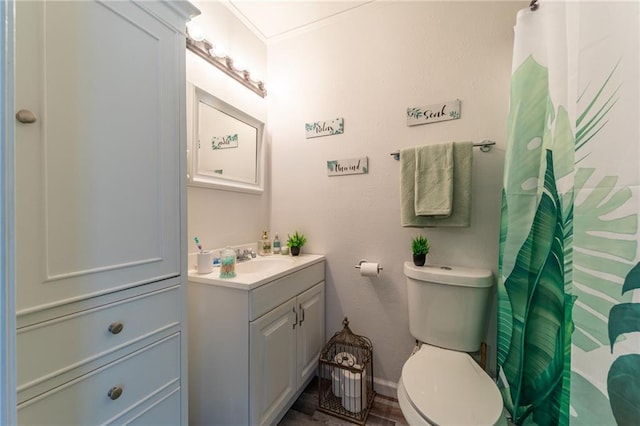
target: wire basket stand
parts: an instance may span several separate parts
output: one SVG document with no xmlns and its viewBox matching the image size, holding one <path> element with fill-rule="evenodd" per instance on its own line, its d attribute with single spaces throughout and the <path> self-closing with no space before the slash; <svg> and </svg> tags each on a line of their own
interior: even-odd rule
<svg viewBox="0 0 640 426">
<path fill-rule="evenodd" d="M 330 339 L 321 352 L 319 362 L 319 410 L 351 422 L 361 425 L 365 424 L 376 394 L 373 387 L 373 376 L 372 345 L 371 340 L 363 336 L 356 335 L 350 330 L 348 318 L 343 319 L 344 328 Z"/>
</svg>

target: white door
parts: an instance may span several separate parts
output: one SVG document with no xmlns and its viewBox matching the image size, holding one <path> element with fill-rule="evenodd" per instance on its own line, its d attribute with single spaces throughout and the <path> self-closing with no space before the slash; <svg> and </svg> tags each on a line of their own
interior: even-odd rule
<svg viewBox="0 0 640 426">
<path fill-rule="evenodd" d="M 252 425 L 271 424 L 296 391 L 296 330 L 298 326 L 296 320 L 296 300 L 292 299 L 250 323 L 250 417 Z"/>
<path fill-rule="evenodd" d="M 133 2 L 115 1 L 20 2 L 16 3 L 16 110 L 29 110 L 36 116 L 36 123 L 16 123 L 16 151 L 17 313 L 21 314 L 161 279 L 178 276 L 180 272 L 179 230 L 180 186 L 180 93 L 185 86 L 175 84 L 181 71 L 176 68 L 176 33 Z"/>
<path fill-rule="evenodd" d="M 297 361 L 298 365 L 297 369 L 298 381 L 299 386 L 314 374 L 318 365 L 318 361 L 320 353 L 324 345 L 325 321 L 325 311 L 324 282 L 322 282 L 303 293 L 297 297 L 299 317 L 299 326 L 297 340 Z"/>
</svg>

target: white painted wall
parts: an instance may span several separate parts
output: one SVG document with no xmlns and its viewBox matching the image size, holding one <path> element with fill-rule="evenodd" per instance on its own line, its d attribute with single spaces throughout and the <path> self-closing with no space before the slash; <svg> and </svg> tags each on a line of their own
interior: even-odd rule
<svg viewBox="0 0 640 426">
<path fill-rule="evenodd" d="M 517 10 L 526 6 L 527 2 L 393 2 L 375 2 L 339 16 L 321 27 L 268 45 L 269 132 L 272 143 L 272 193 L 271 228 L 285 238 L 287 233 L 299 230 L 308 236 L 307 252 L 327 254 L 327 338 L 340 329 L 343 317 L 348 315 L 354 332 L 371 337 L 374 347 L 374 374 L 379 382 L 396 382 L 415 341 L 409 333 L 403 262 L 411 259 L 410 238 L 421 233 L 429 238 L 432 248 L 428 262 L 487 268 L 497 272 L 500 202 L 514 25 Z M 399 208 L 399 163 L 388 154 L 401 148 L 430 142 L 493 139 L 498 144 L 489 154 L 474 150 L 472 226 L 465 229 L 414 229 L 401 227 Z M 413 127 L 406 127 L 406 107 L 427 105 L 459 98 L 462 102 L 462 119 Z M 368 156 L 370 171 L 365 175 L 327 177 L 326 161 Z M 305 140 L 304 123 L 344 116 L 345 134 Z M 354 267 L 362 258 L 383 263 L 384 270 L 380 278 L 361 278 Z M 487 338 L 491 368 L 495 370 L 495 305 Z"/>
<path fill-rule="evenodd" d="M 265 192 L 259 195 L 204 188 L 188 187 L 188 226 L 189 242 L 193 242 L 194 236 L 198 236 L 205 248 L 223 247 L 230 244 L 240 244 L 257 241 L 261 237 L 263 229 L 269 229 L 270 213 L 270 198 L 269 167 L 267 166 L 265 177 Z M 223 48 L 226 53 L 234 59 L 236 65 L 251 72 L 254 79 L 266 80 L 266 46 L 222 3 L 215 1 L 192 1 L 203 13 L 189 25 L 196 25 L 206 39 Z M 261 121 L 267 122 L 267 101 L 241 85 L 219 70 L 191 52 L 187 51 L 186 63 L 187 81 L 201 88 Z M 191 123 L 192 97 L 188 93 L 187 123 Z M 191 143 L 192 129 L 188 128 L 188 143 Z M 267 165 L 270 142 L 267 137 Z M 193 243 L 189 249 L 195 251 Z"/>
</svg>

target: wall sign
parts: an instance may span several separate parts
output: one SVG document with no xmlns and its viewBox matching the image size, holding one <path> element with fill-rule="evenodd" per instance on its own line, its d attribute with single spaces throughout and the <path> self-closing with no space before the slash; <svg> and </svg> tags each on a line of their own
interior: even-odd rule
<svg viewBox="0 0 640 426">
<path fill-rule="evenodd" d="M 325 136 L 340 134 L 344 133 L 344 118 L 337 118 L 328 120 L 314 122 L 305 124 L 306 138 L 311 138 Z"/>
<path fill-rule="evenodd" d="M 457 100 L 419 107 L 413 107 L 407 108 L 407 126 L 411 126 L 443 121 L 458 119 L 460 118 L 460 101 L 458 98 Z"/>
<path fill-rule="evenodd" d="M 349 159 L 335 160 L 327 161 L 327 172 L 328 176 L 334 176 L 358 174 L 368 174 L 368 157 L 363 157 L 361 158 Z"/>
<path fill-rule="evenodd" d="M 237 148 L 238 146 L 238 135 L 237 133 L 233 135 L 229 135 L 221 137 L 213 136 L 212 139 L 212 149 L 216 149 Z"/>
</svg>

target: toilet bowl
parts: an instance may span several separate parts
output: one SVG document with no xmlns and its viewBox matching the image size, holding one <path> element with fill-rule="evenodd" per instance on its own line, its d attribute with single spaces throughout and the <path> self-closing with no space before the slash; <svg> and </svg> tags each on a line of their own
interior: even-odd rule
<svg viewBox="0 0 640 426">
<path fill-rule="evenodd" d="M 506 425 L 506 420 L 502 414 L 502 400 L 499 390 L 493 381 L 467 353 L 444 349 L 424 344 L 403 366 L 401 379 L 398 384 L 398 399 L 400 407 L 407 422 L 412 425 Z"/>
</svg>

